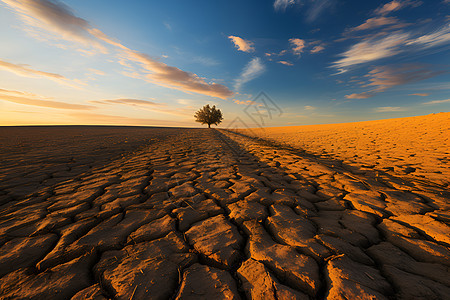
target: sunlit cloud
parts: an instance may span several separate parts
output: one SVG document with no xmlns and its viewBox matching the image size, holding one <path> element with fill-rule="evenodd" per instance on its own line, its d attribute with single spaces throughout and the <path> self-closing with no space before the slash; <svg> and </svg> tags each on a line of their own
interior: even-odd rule
<svg viewBox="0 0 450 300">
<path fill-rule="evenodd" d="M 233 42 L 233 43 L 238 50 L 241 51 L 249 53 L 255 51 L 254 44 L 253 42 L 249 41 L 237 36 L 231 36 L 233 35 L 227 37 Z"/>
<path fill-rule="evenodd" d="M 297 38 L 293 38 L 289 39 L 289 43 L 290 42 L 292 46 L 292 50 L 294 54 L 300 56 L 303 51 L 303 50 L 305 46 L 305 41 L 301 39 Z"/>
<path fill-rule="evenodd" d="M 324 50 L 325 48 L 324 46 L 320 45 L 314 47 L 312 47 L 314 48 L 310 50 L 310 53 L 318 53 Z"/>
<path fill-rule="evenodd" d="M 106 73 L 100 70 L 99 70 L 92 68 L 88 68 L 88 72 L 89 71 L 94 74 L 102 76 L 106 75 Z"/>
<path fill-rule="evenodd" d="M 429 105 L 439 104 L 446 103 L 450 103 L 450 99 L 447 99 L 443 100 L 435 100 L 427 102 L 425 102 L 422 104 Z"/>
<path fill-rule="evenodd" d="M 173 89 L 177 89 L 188 93 L 192 92 L 225 99 L 233 94 L 226 86 L 211 82 L 207 82 L 202 78 L 195 74 L 181 70 L 175 67 L 169 66 L 143 53 L 132 50 L 105 34 L 100 30 L 91 26 L 87 21 L 74 15 L 67 6 L 59 2 L 54 2 L 46 0 L 26 0 L 22 1 L 10 0 L 3 1 L 16 11 L 28 25 L 40 28 L 57 35 L 61 39 L 69 41 L 75 41 L 80 43 L 88 48 L 94 48 L 103 53 L 108 53 L 107 49 L 102 43 L 106 43 L 117 48 L 115 50 L 121 52 L 119 60 L 138 62 L 144 69 L 140 71 L 145 79 L 155 84 Z"/>
<path fill-rule="evenodd" d="M 408 109 L 401 107 L 379 107 L 375 109 L 375 112 L 382 112 L 380 113 L 387 112 L 400 112 L 405 111 Z"/>
<path fill-rule="evenodd" d="M 293 66 L 294 64 L 290 62 L 286 61 L 278 61 L 278 63 L 288 66 Z"/>
<path fill-rule="evenodd" d="M 122 104 L 134 106 L 138 106 L 142 105 L 147 106 L 165 106 L 165 104 L 158 103 L 146 100 L 134 99 L 111 99 L 109 100 L 96 100 L 90 101 L 91 103 L 104 104 Z"/>
<path fill-rule="evenodd" d="M 422 4 L 422 2 L 420 1 L 411 1 L 407 0 L 403 1 L 398 0 L 394 0 L 392 1 L 387 3 L 381 6 L 374 11 L 375 14 L 381 15 L 385 15 L 390 13 L 394 11 L 396 11 L 409 6 L 416 7 Z"/>
<path fill-rule="evenodd" d="M 308 110 L 315 110 L 316 108 L 317 107 L 307 105 L 303 107 L 305 108 L 303 109 Z"/>
<path fill-rule="evenodd" d="M 16 64 L 1 60 L 0 61 L 0 69 L 8 71 L 20 76 L 38 78 L 43 78 L 50 79 L 59 83 L 62 84 L 77 88 L 84 84 L 80 81 L 76 80 L 71 80 L 67 78 L 62 75 L 55 73 L 48 72 L 36 70 L 24 64 Z"/>
<path fill-rule="evenodd" d="M 82 44 L 87 48 L 94 48 L 103 53 L 108 52 L 105 46 L 95 39 L 90 30 L 93 29 L 87 21 L 74 15 L 68 6 L 60 2 L 56 2 L 45 0 L 4 0 L 2 1 L 15 10 L 26 24 L 34 28 L 42 29 L 53 34 L 53 38 L 65 40 L 70 42 L 75 41 Z"/>
<path fill-rule="evenodd" d="M 37 106 L 49 108 L 63 109 L 76 110 L 89 110 L 97 108 L 94 106 L 68 103 L 64 102 L 48 100 L 40 99 L 38 95 L 30 94 L 25 92 L 15 91 L 0 89 L 0 100 L 26 105 Z"/>
<path fill-rule="evenodd" d="M 365 77 L 369 78 L 367 83 L 363 82 L 363 87 L 372 87 L 372 89 L 363 93 L 346 95 L 345 97 L 349 99 L 363 99 L 372 97 L 378 93 L 383 92 L 393 87 L 406 84 L 428 79 L 444 73 L 443 71 L 429 69 L 427 66 L 421 65 L 407 64 L 409 65 L 401 65 L 381 66 L 373 68 Z"/>
<path fill-rule="evenodd" d="M 411 96 L 418 96 L 425 97 L 431 95 L 428 93 L 414 93 L 412 94 L 408 94 Z"/>
<path fill-rule="evenodd" d="M 381 17 L 376 17 L 367 19 L 364 23 L 358 26 L 351 29 L 350 31 L 353 31 L 368 30 L 389 25 L 399 24 L 399 20 L 395 17 L 389 17 L 379 16 Z"/>
<path fill-rule="evenodd" d="M 260 58 L 256 57 L 255 57 L 245 66 L 240 76 L 235 80 L 235 84 L 234 87 L 236 91 L 239 91 L 242 86 L 246 83 L 258 77 L 265 72 L 265 67 Z"/>
<path fill-rule="evenodd" d="M 362 93 L 355 93 L 347 95 L 345 95 L 345 98 L 350 99 L 366 99 L 374 96 L 375 95 L 374 93 L 364 92 Z"/>
</svg>

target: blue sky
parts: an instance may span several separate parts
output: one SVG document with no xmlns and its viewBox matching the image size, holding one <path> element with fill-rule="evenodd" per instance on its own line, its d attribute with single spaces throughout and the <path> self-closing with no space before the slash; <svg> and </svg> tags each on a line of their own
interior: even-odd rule
<svg viewBox="0 0 450 300">
<path fill-rule="evenodd" d="M 93 1 L 3 0 L 0 4 L 0 125 L 55 124 L 97 124 L 183 126 L 197 126 L 193 119 L 194 111 L 206 104 L 214 104 L 221 108 L 225 117 L 223 126 L 279 126 L 347 122 L 419 115 L 450 110 L 450 0 L 417 1 L 413 0 L 375 1 L 302 0 L 242 1 Z"/>
</svg>

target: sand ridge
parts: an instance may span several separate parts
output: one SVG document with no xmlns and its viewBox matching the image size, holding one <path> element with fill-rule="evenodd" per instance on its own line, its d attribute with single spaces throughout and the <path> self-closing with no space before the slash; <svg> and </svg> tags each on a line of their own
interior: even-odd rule
<svg viewBox="0 0 450 300">
<path fill-rule="evenodd" d="M 278 146 L 271 142 L 224 130 L 193 129 L 149 130 L 144 143 L 140 132 L 133 138 L 140 149 L 113 147 L 115 142 L 124 140 L 120 133 L 109 130 L 115 138 L 99 143 L 116 149 L 101 154 L 91 145 L 98 137 L 96 132 L 87 133 L 84 148 L 80 155 L 68 156 L 46 149 L 20 152 L 3 170 L 4 176 L 0 186 L 0 298 L 85 299 L 199 299 L 412 299 L 416 298 L 445 299 L 450 291 L 449 195 L 437 183 L 416 183 L 396 174 L 330 164 L 322 158 Z M 46 162 L 25 172 L 21 165 L 30 162 L 37 166 L 36 157 L 52 156 L 59 157 L 45 168 Z M 91 153 L 94 159 L 83 161 L 78 159 Z M 77 160 L 88 168 L 76 168 Z"/>
</svg>

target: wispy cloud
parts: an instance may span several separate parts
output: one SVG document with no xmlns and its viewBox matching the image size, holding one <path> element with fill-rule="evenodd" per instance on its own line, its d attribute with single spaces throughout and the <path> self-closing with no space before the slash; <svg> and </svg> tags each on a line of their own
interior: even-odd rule
<svg viewBox="0 0 450 300">
<path fill-rule="evenodd" d="M 422 104 L 429 105 L 439 104 L 446 103 L 450 103 L 450 99 L 447 99 L 443 100 L 435 100 L 427 102 L 425 102 Z"/>
<path fill-rule="evenodd" d="M 255 51 L 254 44 L 253 42 L 249 41 L 237 36 L 233 36 L 231 35 L 227 37 L 233 42 L 233 43 L 238 50 L 241 51 L 249 53 Z"/>
<path fill-rule="evenodd" d="M 12 0 L 4 0 L 4 2 L 17 12 L 24 21 L 30 26 L 41 29 L 54 34 L 57 38 L 71 42 L 75 41 L 83 45 L 88 49 L 94 48 L 102 53 L 107 53 L 109 52 L 105 44 L 115 47 L 114 50 L 120 52 L 120 59 L 124 61 L 131 61 L 139 64 L 144 69 L 139 71 L 142 76 L 137 76 L 158 85 L 187 92 L 192 92 L 225 99 L 233 94 L 226 86 L 211 82 L 206 82 L 204 79 L 193 73 L 187 72 L 161 62 L 143 53 L 130 49 L 107 35 L 100 30 L 91 26 L 88 21 L 74 15 L 67 6 L 59 2 L 55 2 L 47 0 L 28 0 L 24 1 Z"/>
<path fill-rule="evenodd" d="M 111 99 L 109 100 L 96 100 L 90 101 L 91 103 L 104 104 L 121 104 L 135 106 L 143 106 L 141 105 L 148 106 L 165 106 L 165 104 L 158 103 L 146 100 L 134 99 Z"/>
<path fill-rule="evenodd" d="M 385 15 L 390 13 L 394 11 L 396 11 L 409 6 L 416 7 L 422 4 L 422 2 L 420 1 L 412 1 L 406 0 L 402 1 L 398 0 L 394 0 L 392 1 L 387 3 L 381 6 L 374 11 L 375 14 L 381 15 Z"/>
<path fill-rule="evenodd" d="M 243 84 L 244 84 L 258 77 L 262 74 L 263 74 L 266 68 L 259 57 L 255 57 L 245 66 L 240 76 L 235 80 L 235 84 L 234 86 L 236 91 L 239 91 Z"/>
<path fill-rule="evenodd" d="M 405 111 L 408 109 L 401 107 L 379 107 L 375 109 L 375 112 L 398 112 Z"/>
<path fill-rule="evenodd" d="M 278 61 L 278 63 L 288 66 L 293 66 L 294 64 L 290 62 L 286 61 Z"/>
<path fill-rule="evenodd" d="M 396 25 L 402 27 L 405 25 L 399 23 L 401 22 L 395 17 L 390 17 L 378 16 L 380 17 L 375 17 L 367 19 L 364 23 L 358 26 L 351 29 L 349 30 L 352 31 L 368 30 L 381 27 L 388 25 Z"/>
<path fill-rule="evenodd" d="M 273 5 L 275 10 L 278 11 L 285 11 L 287 7 L 288 7 L 295 4 L 296 2 L 296 0 L 275 0 L 274 4 Z"/>
<path fill-rule="evenodd" d="M 310 53 L 318 53 L 324 50 L 325 48 L 324 46 L 320 45 L 314 47 L 312 47 L 314 48 L 310 50 Z"/>
<path fill-rule="evenodd" d="M 100 70 L 94 69 L 95 68 L 90 68 L 87 70 L 94 74 L 102 76 L 106 75 L 106 73 Z"/>
<path fill-rule="evenodd" d="M 410 40 L 405 44 L 410 45 L 418 45 L 422 46 L 426 48 L 437 46 L 438 46 L 449 43 L 450 41 L 450 24 L 447 24 L 447 25 L 431 33 L 423 35 L 413 39 Z"/>
<path fill-rule="evenodd" d="M 308 22 L 312 22 L 319 18 L 322 13 L 333 6 L 335 1 L 331 0 L 313 0 L 315 1 L 310 1 L 310 6 L 307 12 L 307 15 L 306 19 Z"/>
<path fill-rule="evenodd" d="M 60 109 L 79 110 L 88 110 L 95 109 L 95 106 L 76 104 L 49 100 L 45 100 L 45 97 L 40 97 L 37 95 L 24 92 L 7 90 L 3 89 L 0 89 L 0 100 L 11 102 L 19 104 L 52 108 Z"/>
<path fill-rule="evenodd" d="M 397 32 L 399 33 L 394 33 L 387 36 L 371 38 L 364 40 L 350 47 L 350 49 L 341 54 L 342 58 L 333 63 L 332 67 L 345 71 L 347 67 L 348 67 L 369 62 L 392 56 L 401 52 L 399 46 L 406 43 L 410 35 L 406 33 Z"/>
<path fill-rule="evenodd" d="M 0 68 L 18 75 L 26 77 L 43 78 L 49 79 L 68 86 L 76 88 L 80 88 L 84 83 L 78 80 L 71 80 L 60 74 L 36 70 L 24 64 L 16 64 L 1 60 L 0 61 Z"/>
<path fill-rule="evenodd" d="M 369 78 L 367 82 L 363 82 L 363 87 L 372 87 L 372 89 L 363 93 L 346 95 L 345 97 L 349 99 L 363 99 L 372 97 L 378 93 L 383 92 L 390 88 L 397 86 L 415 82 L 431 78 L 444 73 L 443 71 L 429 69 L 426 65 L 409 64 L 405 65 L 393 65 L 376 67 L 363 77 Z"/>
<path fill-rule="evenodd" d="M 412 93 L 414 94 L 410 94 L 408 95 L 414 96 L 418 96 L 425 97 L 431 95 L 428 93 Z"/>
<path fill-rule="evenodd" d="M 376 93 L 364 92 L 362 93 L 355 93 L 347 95 L 345 95 L 345 98 L 350 99 L 366 99 L 374 96 L 375 94 Z"/>
<path fill-rule="evenodd" d="M 292 50 L 294 54 L 300 56 L 303 51 L 303 50 L 305 46 L 305 41 L 299 38 L 292 38 L 288 40 L 290 42 L 292 46 Z"/>
</svg>

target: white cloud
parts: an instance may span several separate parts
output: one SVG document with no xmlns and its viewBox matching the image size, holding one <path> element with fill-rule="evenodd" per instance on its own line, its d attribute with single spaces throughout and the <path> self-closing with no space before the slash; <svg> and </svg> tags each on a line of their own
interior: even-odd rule
<svg viewBox="0 0 450 300">
<path fill-rule="evenodd" d="M 379 107 L 375 109 L 375 112 L 397 112 L 406 111 L 406 108 L 398 107 Z"/>
<path fill-rule="evenodd" d="M 255 57 L 245 66 L 240 76 L 235 81 L 235 86 L 234 86 L 236 91 L 239 91 L 243 84 L 244 84 L 258 77 L 265 72 L 265 67 L 262 63 L 260 58 L 256 57 Z"/>
<path fill-rule="evenodd" d="M 344 69 L 343 72 L 348 67 L 392 56 L 400 52 L 399 46 L 406 43 L 410 35 L 406 33 L 394 33 L 387 36 L 379 38 L 370 38 L 362 41 L 350 47 L 350 49 L 340 55 L 342 58 L 333 63 L 333 67 L 340 69 Z"/>
<path fill-rule="evenodd" d="M 287 7 L 295 4 L 296 2 L 296 0 L 275 0 L 274 4 L 273 5 L 275 10 L 278 11 L 285 11 Z"/>
<path fill-rule="evenodd" d="M 426 48 L 431 47 L 438 46 L 449 43 L 450 41 L 450 24 L 447 24 L 447 25 L 431 33 L 423 35 L 417 38 L 411 40 L 406 43 L 408 45 L 420 45 Z"/>
<path fill-rule="evenodd" d="M 447 99 L 443 100 L 435 100 L 427 102 L 425 102 L 422 104 L 429 105 L 439 104 L 446 103 L 450 103 L 450 99 Z"/>
<path fill-rule="evenodd" d="M 300 56 L 303 51 L 303 50 L 305 46 L 305 41 L 301 39 L 297 38 L 293 38 L 289 39 L 290 44 L 291 42 L 292 48 L 293 53 Z"/>
<path fill-rule="evenodd" d="M 253 42 L 249 41 L 237 36 L 228 36 L 228 37 L 234 44 L 236 48 L 240 51 L 247 52 L 247 53 L 255 51 L 254 44 Z"/>
</svg>

